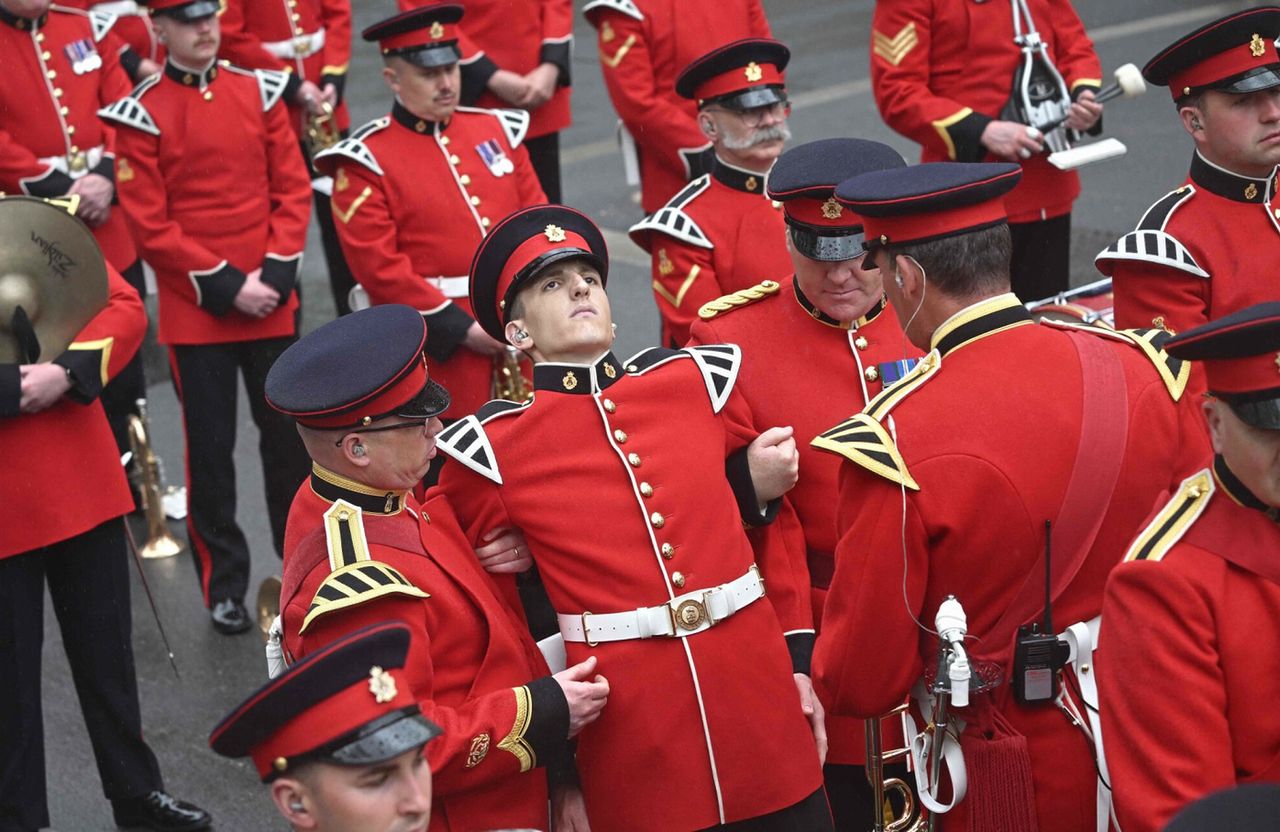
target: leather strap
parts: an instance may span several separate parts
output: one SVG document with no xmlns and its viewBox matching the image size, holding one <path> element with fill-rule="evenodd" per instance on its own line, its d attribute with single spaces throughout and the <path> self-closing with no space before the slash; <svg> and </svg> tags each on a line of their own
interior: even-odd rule
<svg viewBox="0 0 1280 832">
<path fill-rule="evenodd" d="M 757 566 L 753 565 L 748 571 L 733 581 L 714 588 L 686 593 L 674 598 L 666 604 L 623 612 L 603 614 L 584 613 L 575 615 L 559 614 L 557 618 L 564 641 L 590 644 L 656 637 L 685 637 L 706 630 L 763 597 L 766 591 Z"/>
<path fill-rule="evenodd" d="M 1083 383 L 1081 434 L 1072 471 L 1056 523 L 1052 530 L 1054 556 L 1052 560 L 1050 582 L 1050 601 L 1056 601 L 1078 573 L 1100 530 L 1117 483 L 1127 443 L 1128 419 L 1128 393 L 1122 366 L 1113 348 L 1103 338 L 1084 332 L 1066 331 L 1080 357 Z M 1044 558 L 1042 553 L 1008 608 L 984 639 L 987 649 L 978 659 L 1005 658 L 1020 626 L 1036 619 L 1044 606 Z"/>
</svg>

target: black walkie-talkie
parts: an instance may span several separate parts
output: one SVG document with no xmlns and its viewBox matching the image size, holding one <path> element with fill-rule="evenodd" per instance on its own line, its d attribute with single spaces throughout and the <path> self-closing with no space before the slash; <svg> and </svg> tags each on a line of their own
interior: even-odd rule
<svg viewBox="0 0 1280 832">
<path fill-rule="evenodd" d="M 1069 657 L 1069 646 L 1059 640 L 1053 628 L 1052 618 L 1051 523 L 1045 520 L 1045 601 L 1043 629 L 1035 622 L 1020 627 L 1015 647 L 1013 674 L 1013 690 L 1016 700 L 1023 704 L 1039 704 L 1053 701 L 1058 693 L 1058 671 L 1064 667 Z"/>
</svg>

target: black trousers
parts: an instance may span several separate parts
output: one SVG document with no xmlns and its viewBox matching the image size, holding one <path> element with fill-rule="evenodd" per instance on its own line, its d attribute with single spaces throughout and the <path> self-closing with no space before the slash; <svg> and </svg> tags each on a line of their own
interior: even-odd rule
<svg viewBox="0 0 1280 832">
<path fill-rule="evenodd" d="M 356 282 L 348 265 L 336 233 L 332 211 L 330 195 L 318 191 L 312 188 L 314 215 L 318 223 L 329 280 L 337 315 L 341 316 L 350 313 L 349 294 Z M 300 149 L 313 177 L 318 176 L 311 165 L 310 156 L 304 143 L 300 143 Z M 341 136 L 346 137 L 348 131 L 343 131 Z"/>
<path fill-rule="evenodd" d="M 562 202 L 559 147 L 559 132 L 554 132 L 539 137 L 526 139 L 524 145 L 528 151 L 533 168 L 549 203 L 558 204 Z"/>
<path fill-rule="evenodd" d="M 48 585 L 103 789 L 108 800 L 135 797 L 163 787 L 157 760 L 143 738 L 132 645 L 129 566 L 122 522 L 118 517 L 66 541 L 0 560 L 0 832 L 35 830 L 49 825 L 42 718 L 41 666 L 44 588 Z"/>
<path fill-rule="evenodd" d="M 829 832 L 833 829 L 831 816 L 824 788 L 820 788 L 808 797 L 789 807 L 762 816 L 715 826 L 703 831 L 718 830 L 725 832 Z"/>
<path fill-rule="evenodd" d="M 267 513 L 277 556 L 282 556 L 285 525 L 292 498 L 310 470 L 310 460 L 291 420 L 268 406 L 263 393 L 267 371 L 283 351 L 297 339 L 290 337 L 205 345 L 174 345 L 169 350 L 174 383 L 181 403 L 186 444 L 188 503 L 187 528 L 206 607 L 227 598 L 243 599 L 248 587 L 250 560 L 247 539 L 236 521 L 236 484 L 234 460 L 237 420 L 237 375 L 243 375 L 252 417 L 259 432 L 259 452 L 263 467 Z"/>
<path fill-rule="evenodd" d="M 824 765 L 824 778 L 836 832 L 866 832 L 871 829 L 877 810 L 873 809 L 874 797 L 863 765 L 829 764 Z M 914 779 L 905 764 L 889 764 L 884 769 L 886 778 L 896 777 L 904 780 L 915 794 Z M 896 817 L 900 817 L 905 807 L 895 791 L 887 796 Z M 878 811 L 883 814 L 883 806 Z"/>
<path fill-rule="evenodd" d="M 103 389 L 99 397 L 118 448 L 122 454 L 129 450 L 128 429 L 128 418 L 138 412 L 137 401 L 146 398 L 146 384 L 143 368 L 142 348 L 141 347 L 130 361 Z M 146 295 L 145 278 L 140 258 L 121 274 L 143 299 Z"/>
<path fill-rule="evenodd" d="M 1009 224 L 1012 244 L 1011 273 L 1012 291 L 1025 303 L 1053 296 L 1068 289 L 1070 272 L 1069 265 L 1071 229 L 1071 215 L 1070 213 L 1047 220 Z"/>
</svg>

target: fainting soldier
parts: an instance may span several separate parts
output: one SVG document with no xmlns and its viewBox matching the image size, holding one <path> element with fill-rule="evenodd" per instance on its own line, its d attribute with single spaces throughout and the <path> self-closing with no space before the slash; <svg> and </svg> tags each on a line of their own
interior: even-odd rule
<svg viewBox="0 0 1280 832">
<path fill-rule="evenodd" d="M 1280 781 L 1274 750 L 1280 739 L 1280 722 L 1267 705 L 1275 694 L 1280 648 L 1272 623 L 1280 595 L 1280 415 L 1280 302 L 1254 305 L 1180 334 L 1165 344 L 1171 356 L 1202 362 L 1210 396 L 1202 403 L 1215 452 L 1158 509 L 1109 578 L 1103 608 L 1102 646 L 1097 662 L 1106 758 L 1114 787 L 1117 818 L 1126 832 L 1160 831 L 1186 805 L 1213 792 L 1240 784 Z"/>
<path fill-rule="evenodd" d="M 1022 165 L 1023 179 L 1006 197 L 1012 246 L 1011 275 L 1013 293 L 1026 302 L 1058 294 L 1068 288 L 1072 206 L 1080 191 L 1079 176 L 1073 171 L 1061 171 L 1049 164 L 1047 137 L 1009 112 L 1015 77 L 1027 58 L 1015 39 L 1015 30 L 1026 35 L 1034 26 L 1063 85 L 1057 90 L 1071 101 L 1065 127 L 1080 132 L 1099 133 L 1103 106 L 1092 99 L 1101 85 L 1101 66 L 1083 26 L 1069 0 L 1014 0 L 1010 2 L 933 2 L 929 0 L 876 0 L 871 45 L 871 75 L 877 107 L 889 127 L 921 145 L 921 160 L 972 162 L 1006 160 Z"/>
<path fill-rule="evenodd" d="M 461 36 L 465 54 L 461 61 L 461 102 L 484 108 L 513 107 L 529 111 L 530 123 L 523 144 L 549 202 L 561 203 L 561 183 L 559 133 L 571 123 L 571 101 L 573 29 L 573 9 L 571 0 L 541 0 L 513 4 L 499 0 L 472 0 L 466 4 L 467 21 Z M 428 4 L 421 0 L 396 0 L 402 11 Z"/>
<path fill-rule="evenodd" d="M 128 485 L 99 396 L 105 385 L 126 366 L 143 341 L 147 317 L 138 293 L 104 260 L 87 229 L 58 208 L 27 197 L 0 199 L 0 228 L 15 240 L 48 239 L 66 257 L 52 261 L 36 248 L 37 261 L 23 257 L 20 246 L 7 247 L 0 273 L 0 295 L 5 297 L 4 339 L 25 330 L 20 349 L 38 351 L 0 364 L 0 447 L 31 452 L 31 463 L 6 466 L 0 477 L 0 498 L 10 513 L 0 540 L 0 665 L 7 669 L 0 681 L 0 830 L 26 832 L 49 826 L 41 693 L 45 586 L 53 603 L 102 788 L 117 825 L 168 832 L 186 832 L 210 827 L 208 812 L 167 795 L 156 758 L 143 736 L 132 642 L 129 559 L 122 517 L 133 510 Z M 91 291 L 84 278 L 95 262 L 105 273 L 105 305 L 80 330 L 58 344 L 47 333 L 40 344 L 41 314 L 56 325 L 59 300 L 43 290 L 51 281 L 76 286 L 78 298 Z M 36 329 L 21 324 L 12 300 L 33 289 L 37 304 Z M 57 271 L 48 264 L 70 261 L 75 271 Z M 83 778 L 60 788 L 85 788 Z"/>
<path fill-rule="evenodd" d="M 220 23 L 223 36 L 219 55 L 238 66 L 250 69 L 265 69 L 286 73 L 287 84 L 283 95 L 302 154 L 310 169 L 312 150 L 307 138 L 311 119 L 326 116 L 334 137 L 345 137 L 351 121 L 344 96 L 351 51 L 351 0 L 227 0 L 223 5 Z M 330 201 L 332 180 L 313 174 L 313 201 L 336 310 L 341 315 L 350 312 L 349 295 L 354 282 L 336 235 Z"/>
<path fill-rule="evenodd" d="M 282 73 L 245 70 L 215 61 L 219 40 L 217 0 L 151 0 L 154 23 L 169 50 L 165 70 L 101 112 L 116 127 L 119 165 L 133 171 L 128 181 L 121 181 L 120 197 L 148 263 L 155 269 L 159 296 L 159 342 L 168 346 L 174 384 L 181 402 L 187 455 L 188 531 L 203 599 L 218 633 L 246 632 L 252 623 L 243 603 L 249 576 L 249 543 L 236 521 L 235 445 L 238 375 L 243 376 L 251 413 L 260 435 L 267 513 L 277 554 L 282 552 L 289 500 L 307 473 L 307 455 L 289 421 L 266 406 L 261 395 L 268 368 L 295 339 L 299 302 L 296 291 L 309 214 L 309 182 L 281 99 L 287 81 Z"/>
<path fill-rule="evenodd" d="M 761 0 L 706 0 L 692 5 L 674 0 L 589 0 L 582 10 L 589 23 L 597 30 L 600 64 L 609 96 L 623 129 L 624 153 L 637 158 L 642 210 L 648 215 L 658 210 L 690 181 L 706 172 L 710 146 L 699 125 L 695 101 L 677 95 L 675 87 L 677 75 L 711 48 L 748 38 L 770 38 L 771 32 Z"/>
<path fill-rule="evenodd" d="M 443 729 L 423 715 L 414 699 L 406 667 L 412 643 L 409 627 L 389 621 L 363 628 L 320 649 L 259 689 L 228 715 L 212 731 L 209 742 L 214 751 L 226 757 L 250 757 L 275 806 L 292 830 L 319 832 L 427 832 L 433 805 L 433 778 L 426 759 Z"/>
<path fill-rule="evenodd" d="M 1267 275 L 1280 268 L 1280 205 L 1275 204 L 1276 168 L 1280 163 L 1280 63 L 1274 42 L 1280 34 L 1280 6 L 1266 6 L 1232 13 L 1176 40 L 1148 62 L 1142 71 L 1148 82 L 1169 87 L 1181 122 L 1195 146 L 1187 181 L 1149 207 L 1135 229 L 1097 255 L 1096 266 L 1113 279 L 1115 319 L 1119 327 L 1154 327 L 1180 332 L 1276 296 Z M 1196 379 L 1197 393 L 1204 386 Z"/>
<path fill-rule="evenodd" d="M 414 635 L 404 674 L 424 712 L 445 729 L 447 735 L 428 750 L 437 796 L 432 822 L 433 831 L 544 827 L 550 775 L 557 816 L 582 818 L 581 794 L 572 783 L 565 742 L 600 715 L 610 690 L 590 659 L 553 676 L 504 592 L 481 567 L 443 495 L 420 502 L 414 493 L 434 455 L 448 393 L 428 375 L 422 351 L 429 337 L 422 316 L 409 307 L 391 304 L 359 311 L 318 328 L 287 350 L 272 369 L 266 389 L 270 405 L 295 419 L 313 463 L 311 478 L 298 490 L 289 517 L 281 599 L 285 651 L 300 658 L 371 622 L 388 619 L 404 622 Z M 523 541 L 507 537 L 480 552 L 523 550 Z"/>
<path fill-rule="evenodd" d="M 358 128 L 351 137 L 316 157 L 320 170 L 334 178 L 333 204 L 340 239 L 354 275 L 370 304 L 401 303 L 417 308 L 429 321 L 428 359 L 432 374 L 452 392 L 454 416 L 460 417 L 474 411 L 489 398 L 493 358 L 505 348 L 483 331 L 474 318 L 465 275 L 473 252 L 494 223 L 513 210 L 546 201 L 522 143 L 530 119 L 527 113 L 509 110 L 478 110 L 459 106 L 460 86 L 458 23 L 464 11 L 460 5 L 439 3 L 402 13 L 363 30 L 364 40 L 377 42 L 385 64 L 382 76 L 397 97 L 389 115 Z"/>
<path fill-rule="evenodd" d="M 737 348 L 721 344 L 687 351 L 649 349 L 625 362 L 613 355 L 609 300 L 603 289 L 609 260 L 600 231 L 586 216 L 564 206 L 540 206 L 515 213 L 496 225 L 472 263 L 472 292 L 479 321 L 493 337 L 503 336 L 534 360 L 534 399 L 526 406 L 495 401 L 441 433 L 440 448 L 451 457 L 439 481 L 474 545 L 489 528 L 507 526 L 521 529 L 557 614 L 569 662 L 596 660 L 610 682 L 610 707 L 578 737 L 577 762 L 592 830 L 702 829 L 740 822 L 757 830 L 831 828 L 819 767 L 826 743 L 821 711 L 804 665 L 813 637 L 811 617 L 800 577 L 766 551 L 757 567 L 743 525 L 768 525 L 777 510 L 776 499 L 795 482 L 795 453 L 789 428 L 758 434 L 734 385 L 740 362 Z"/>
<path fill-rule="evenodd" d="M 747 39 L 711 51 L 683 70 L 676 82 L 677 95 L 698 102 L 698 124 L 714 151 L 710 171 L 692 182 L 656 212 L 630 228 L 631 239 L 651 255 L 653 288 L 662 321 L 661 345 L 677 348 L 686 344 L 699 307 L 719 296 L 755 285 L 761 278 L 779 279 L 791 268 L 784 244 L 784 228 L 779 204 L 765 195 L 765 179 L 791 133 L 785 123 L 790 110 L 782 74 L 791 53 L 782 43 L 765 39 Z"/>
<path fill-rule="evenodd" d="M 125 214 L 116 203 L 116 181 L 133 175 L 127 164 L 117 170 L 115 149 L 97 111 L 129 92 L 131 83 L 122 66 L 115 17 L 97 12 L 51 6 L 50 0 L 0 0 L 0 52 L 8 78 L 0 88 L 0 193 L 25 194 L 43 198 L 79 196 L 78 216 L 91 228 L 108 261 L 142 297 L 146 294 L 143 269 Z M 137 412 L 136 401 L 147 396 L 140 354 L 114 376 L 100 397 L 121 453 L 128 451 L 128 417 Z"/>
<path fill-rule="evenodd" d="M 1108 810 L 1100 804 L 1090 739 L 1058 707 L 1087 708 L 1067 693 L 1058 703 L 1033 685 L 1015 696 L 1010 680 L 1017 627 L 1040 619 L 1048 600 L 1063 627 L 1099 615 L 1104 583 L 1156 498 L 1200 465 L 1205 444 L 1194 403 L 1182 395 L 1190 367 L 1160 351 L 1163 331 L 1117 331 L 1035 323 L 1009 287 L 1009 246 L 1005 197 L 1021 176 L 1017 165 L 1002 163 L 935 163 L 864 174 L 837 186 L 836 198 L 863 218 L 869 267 L 879 267 L 886 295 L 911 343 L 927 353 L 905 378 L 871 400 L 863 412 L 822 434 L 814 444 L 845 458 L 839 474 L 836 562 L 814 657 L 815 674 L 836 713 L 870 719 L 894 708 L 937 661 L 938 637 L 917 622 L 931 622 L 944 599 L 955 595 L 968 615 L 970 661 L 985 686 L 973 693 L 958 743 L 968 767 L 968 796 L 941 818 L 941 829 L 1090 829 Z M 1052 590 L 1046 600 L 1046 556 L 1051 540 Z"/>
<path fill-rule="evenodd" d="M 823 605 L 833 572 L 837 536 L 835 494 L 839 459 L 810 447 L 809 442 L 837 420 L 857 412 L 910 368 L 921 352 L 906 340 L 895 317 L 887 312 L 879 271 L 860 268 L 864 253 L 862 218 L 833 199 L 836 184 L 863 172 L 904 167 L 900 154 L 884 144 L 856 139 L 826 139 L 794 147 L 779 158 L 769 175 L 768 197 L 781 203 L 786 225 L 784 239 L 794 273 L 727 295 L 705 305 L 693 326 L 690 346 L 733 343 L 742 350 L 742 364 L 735 387 L 746 401 L 757 424 L 792 424 L 800 454 L 800 479 L 786 497 L 798 518 L 800 544 L 806 555 L 814 621 L 820 632 Z M 837 829 L 863 828 L 874 813 L 864 767 L 865 745 L 862 721 L 828 714 L 826 724 L 830 746 L 824 771 L 828 795 Z M 895 727 L 885 721 L 885 746 L 895 743 Z"/>
</svg>

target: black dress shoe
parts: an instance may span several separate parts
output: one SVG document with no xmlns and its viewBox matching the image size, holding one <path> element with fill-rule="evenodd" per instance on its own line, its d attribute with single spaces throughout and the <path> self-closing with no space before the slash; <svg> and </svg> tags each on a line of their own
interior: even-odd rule
<svg viewBox="0 0 1280 832">
<path fill-rule="evenodd" d="M 210 828 L 212 820 L 208 812 L 190 803 L 176 799 L 164 792 L 156 790 L 140 797 L 113 801 L 113 814 L 116 825 L 121 828 L 151 830 L 155 832 L 193 832 Z"/>
<path fill-rule="evenodd" d="M 252 625 L 252 621 L 244 604 L 239 599 L 224 599 L 216 603 L 211 612 L 211 619 L 214 627 L 219 633 L 230 635 L 242 633 L 250 629 Z"/>
</svg>

